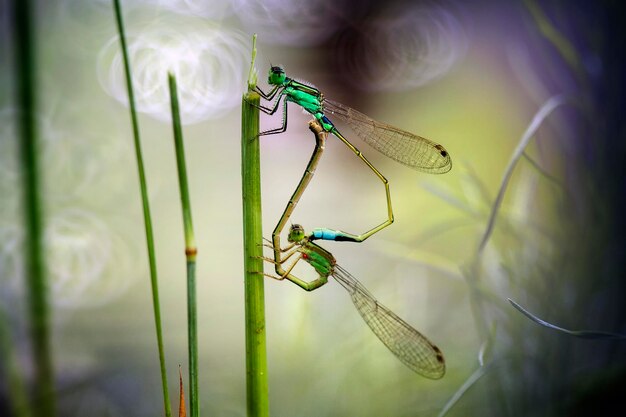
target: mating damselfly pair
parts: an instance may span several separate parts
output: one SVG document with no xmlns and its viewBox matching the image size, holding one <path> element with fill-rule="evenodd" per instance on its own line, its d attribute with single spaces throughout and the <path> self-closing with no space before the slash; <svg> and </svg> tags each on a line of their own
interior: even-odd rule
<svg viewBox="0 0 626 417">
<path fill-rule="evenodd" d="M 266 114 L 275 114 L 282 104 L 282 126 L 260 133 L 265 136 L 285 132 L 287 125 L 287 103 L 292 101 L 314 116 L 315 120 L 309 124 L 316 138 L 316 145 L 310 160 L 300 181 L 272 234 L 271 244 L 266 245 L 273 249 L 274 258 L 264 258 L 274 264 L 277 276 L 268 275 L 277 279 L 288 279 L 309 292 L 325 284 L 331 276 L 348 291 L 357 310 L 378 338 L 406 365 L 419 374 L 434 379 L 441 378 L 445 372 L 445 362 L 439 348 L 390 310 L 379 303 L 364 286 L 338 264 L 330 252 L 313 242 L 315 240 L 325 240 L 361 242 L 393 223 L 394 219 L 388 181 L 360 151 L 340 133 L 330 118 L 341 119 L 367 144 L 392 159 L 416 170 L 437 174 L 448 172 L 451 168 L 451 159 L 444 147 L 427 139 L 377 121 L 345 105 L 326 99 L 317 88 L 287 77 L 283 67 L 273 66 L 269 69 L 268 82 L 273 87 L 267 94 L 256 86 L 254 90 L 271 104 L 257 106 Z M 298 202 L 312 178 L 324 148 L 328 132 L 342 141 L 382 182 L 385 189 L 387 205 L 387 218 L 379 225 L 363 233 L 357 234 L 325 228 L 317 228 L 307 235 L 301 225 L 292 225 L 288 237 L 289 245 L 283 248 L 280 242 L 280 237 Z M 294 267 L 301 259 L 316 269 L 319 278 L 307 282 L 292 274 Z"/>
</svg>

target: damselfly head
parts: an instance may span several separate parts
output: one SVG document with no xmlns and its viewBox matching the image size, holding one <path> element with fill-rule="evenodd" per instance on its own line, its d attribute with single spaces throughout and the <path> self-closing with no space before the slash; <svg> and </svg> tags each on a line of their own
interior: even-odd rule
<svg viewBox="0 0 626 417">
<path fill-rule="evenodd" d="M 298 243 L 302 241 L 305 237 L 305 232 L 303 226 L 298 224 L 293 224 L 290 229 L 288 237 L 288 241 L 291 242 Z"/>
<path fill-rule="evenodd" d="M 269 71 L 268 78 L 268 83 L 272 85 L 281 85 L 285 83 L 286 77 L 285 70 L 280 66 L 271 66 Z"/>
</svg>

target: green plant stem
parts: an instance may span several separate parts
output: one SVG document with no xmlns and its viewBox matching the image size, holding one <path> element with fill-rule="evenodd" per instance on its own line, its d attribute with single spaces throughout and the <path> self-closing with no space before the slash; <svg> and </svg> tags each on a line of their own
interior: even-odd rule
<svg viewBox="0 0 626 417">
<path fill-rule="evenodd" d="M 14 417 L 30 417 L 32 413 L 29 405 L 27 392 L 19 361 L 16 354 L 8 318 L 5 310 L 0 305 L 0 358 L 3 365 L 4 369 L 0 369 L 4 371 L 10 409 Z"/>
<path fill-rule="evenodd" d="M 259 111 L 254 105 L 260 105 L 260 96 L 255 93 L 249 93 L 244 96 L 242 104 L 242 182 L 244 249 L 245 287 L 246 347 L 247 397 L 247 408 L 249 417 L 264 417 L 269 415 L 266 348 L 266 336 L 264 308 L 264 283 L 262 253 L 262 232 L 261 209 L 259 126 Z"/>
<path fill-rule="evenodd" d="M 30 331 L 34 359 L 35 375 L 34 381 L 35 393 L 35 415 L 48 417 L 55 416 L 54 376 L 50 338 L 50 313 L 44 267 L 42 210 L 38 160 L 37 156 L 38 146 L 37 128 L 35 118 L 36 106 L 35 51 L 30 1 L 14 1 L 14 44 L 17 85 L 17 97 L 20 158 L 23 171 L 23 201 L 25 225 L 25 254 Z"/>
<path fill-rule="evenodd" d="M 162 337 L 160 306 L 157 275 L 153 233 L 144 166 L 137 118 L 135 104 L 130 65 L 128 55 L 123 22 L 119 0 L 113 0 L 117 24 L 120 37 L 121 46 L 123 57 L 132 126 L 141 193 L 149 261 L 154 315 L 162 383 L 164 402 L 165 416 L 171 417 L 171 408 L 168 389 L 164 351 Z"/>
<path fill-rule="evenodd" d="M 196 287 L 195 276 L 197 251 L 193 229 L 189 191 L 179 108 L 176 79 L 174 75 L 169 72 L 168 77 L 171 105 L 174 138 L 182 209 L 185 240 L 185 248 L 187 271 L 188 352 L 189 368 L 189 393 L 190 417 L 198 417 L 199 410 L 198 403 L 197 325 Z"/>
</svg>

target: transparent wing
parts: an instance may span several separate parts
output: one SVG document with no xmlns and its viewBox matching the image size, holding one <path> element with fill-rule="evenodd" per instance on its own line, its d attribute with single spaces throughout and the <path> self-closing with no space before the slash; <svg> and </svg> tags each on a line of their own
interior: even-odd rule
<svg viewBox="0 0 626 417">
<path fill-rule="evenodd" d="M 374 120 L 363 114 L 349 107 L 335 101 L 324 99 L 324 114 L 331 119 L 335 118 L 344 121 L 362 140 L 375 149 L 398 162 L 417 170 L 438 174 L 450 171 L 452 164 L 450 156 L 443 146 L 427 139 Z"/>
<path fill-rule="evenodd" d="M 379 303 L 359 281 L 337 264 L 332 276 L 348 291 L 356 308 L 364 320 L 375 334 L 387 347 L 392 353 L 398 357 L 401 361 L 415 372 L 428 378 L 437 379 L 441 378 L 445 372 L 445 363 L 442 352 L 424 336 L 387 308 Z"/>
</svg>

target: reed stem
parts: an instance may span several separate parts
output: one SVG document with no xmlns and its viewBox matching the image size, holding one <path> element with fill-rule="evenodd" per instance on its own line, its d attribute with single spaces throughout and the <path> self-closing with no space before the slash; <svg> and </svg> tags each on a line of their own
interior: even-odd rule
<svg viewBox="0 0 626 417">
<path fill-rule="evenodd" d="M 171 105 L 174 138 L 182 209 L 185 240 L 185 248 L 187 272 L 187 307 L 188 329 L 189 400 L 191 417 L 198 417 L 199 410 L 198 401 L 198 369 L 197 360 L 198 356 L 197 341 L 197 316 L 196 293 L 196 276 L 195 278 L 197 249 L 195 242 L 192 220 L 187 172 L 184 151 L 182 131 L 177 93 L 177 85 L 175 76 L 169 72 L 168 77 Z"/>
<path fill-rule="evenodd" d="M 268 417 L 269 411 L 266 347 L 266 336 L 264 302 L 264 283 L 262 254 L 262 234 L 259 133 L 259 111 L 257 107 L 260 103 L 260 96 L 252 91 L 244 95 L 242 102 L 242 135 L 241 139 L 242 159 L 242 184 L 243 218 L 245 310 L 247 393 L 247 409 L 249 417 Z M 253 87 L 255 83 L 254 58 L 256 54 L 256 34 L 253 40 L 252 62 L 248 87 Z"/>
<path fill-rule="evenodd" d="M 35 41 L 33 31 L 31 1 L 14 1 L 14 32 L 15 70 L 17 82 L 16 97 L 18 119 L 19 145 L 23 184 L 23 200 L 25 228 L 25 251 L 29 320 L 34 362 L 34 377 L 35 399 L 33 408 L 35 416 L 53 417 L 56 413 L 55 404 L 54 371 L 51 351 L 50 310 L 48 302 L 48 289 L 45 276 L 45 260 L 43 246 L 43 221 L 38 153 L 38 134 L 35 114 L 37 107 L 35 67 Z"/>
<path fill-rule="evenodd" d="M 130 66 L 120 3 L 119 0 L 113 0 L 117 25 L 119 33 L 123 58 L 125 74 L 135 149 L 139 179 L 141 194 L 150 271 L 154 315 L 163 392 L 164 402 L 164 408 L 166 417 L 171 417 L 171 408 L 169 396 L 162 333 L 160 306 L 155 253 L 153 232 L 144 166 L 139 131 Z"/>
</svg>

